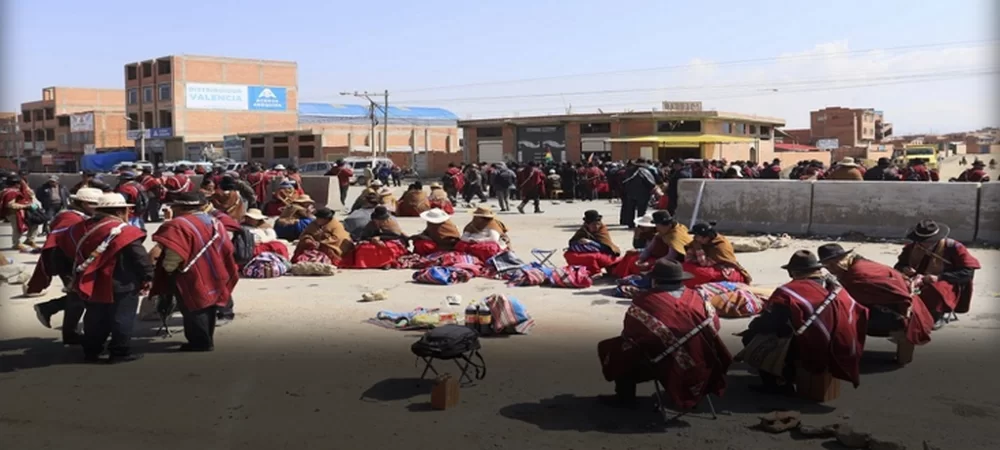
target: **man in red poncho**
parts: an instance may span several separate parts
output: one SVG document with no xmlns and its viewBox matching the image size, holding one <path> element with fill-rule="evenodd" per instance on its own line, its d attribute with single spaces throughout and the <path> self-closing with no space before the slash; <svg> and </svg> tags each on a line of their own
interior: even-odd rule
<svg viewBox="0 0 1000 450">
<path fill-rule="evenodd" d="M 166 178 L 163 183 L 165 191 L 165 201 L 170 202 L 174 196 L 193 191 L 195 187 L 187 175 L 183 173 L 183 166 L 178 168 L 174 174 Z"/>
<path fill-rule="evenodd" d="M 122 194 L 128 204 L 136 205 L 130 211 L 130 215 L 128 219 L 141 228 L 144 228 L 144 220 L 145 214 L 148 207 L 148 199 L 145 191 L 140 183 L 136 179 L 135 173 L 130 171 L 124 171 L 119 176 L 119 183 L 115 188 L 115 192 Z"/>
<path fill-rule="evenodd" d="M 33 196 L 30 188 L 26 189 L 20 178 L 16 176 L 10 176 L 4 180 L 4 187 L 0 194 L 0 218 L 6 219 L 10 223 L 12 230 L 12 250 L 25 251 L 36 248 L 35 238 L 38 231 L 39 225 L 30 226 L 25 219 L 26 210 L 32 208 Z M 23 236 L 24 242 L 20 242 Z"/>
<path fill-rule="evenodd" d="M 685 288 L 681 282 L 691 277 L 676 262 L 665 261 L 656 263 L 650 275 L 654 287 L 637 295 L 626 313 L 622 335 L 598 343 L 598 352 L 605 380 L 615 382 L 616 396 L 600 398 L 613 406 L 635 406 L 636 384 L 656 378 L 663 385 L 676 406 L 683 409 L 693 408 L 707 394 L 723 395 L 726 386 L 725 375 L 733 359 L 717 333 L 720 326 L 718 317 L 711 305 L 704 301 L 697 291 Z"/>
<path fill-rule="evenodd" d="M 252 164 L 249 169 L 250 172 L 245 179 L 254 191 L 256 196 L 257 205 L 264 205 L 269 199 L 270 184 L 271 178 L 267 173 L 262 172 L 260 168 L 256 164 Z"/>
<path fill-rule="evenodd" d="M 146 193 L 148 201 L 147 204 L 147 210 L 144 218 L 144 222 L 153 223 L 160 221 L 160 210 L 161 206 L 165 200 L 166 191 L 163 184 L 162 174 L 160 171 L 152 172 L 149 168 L 145 168 L 139 178 L 138 181 Z"/>
<path fill-rule="evenodd" d="M 818 248 L 817 254 L 828 271 L 835 276 L 841 284 L 856 301 L 869 309 L 869 317 L 867 333 L 870 336 L 887 337 L 898 331 L 904 331 L 906 339 L 915 345 L 921 345 L 930 341 L 930 334 L 933 324 L 933 319 L 925 304 L 914 295 L 909 281 L 903 274 L 889 266 L 864 258 L 850 250 L 846 250 L 838 244 L 827 244 Z"/>
<path fill-rule="evenodd" d="M 206 200 L 195 192 L 177 195 L 171 205 L 175 218 L 163 223 L 152 238 L 162 250 L 162 255 L 157 263 L 155 280 L 152 293 L 159 295 L 176 295 L 178 308 L 184 317 L 184 334 L 188 342 L 179 347 L 181 351 L 212 351 L 214 347 L 214 333 L 217 317 L 217 308 L 226 306 L 238 280 L 239 270 L 234 258 L 234 248 L 227 232 L 222 223 L 202 210 Z"/>
<path fill-rule="evenodd" d="M 107 193 L 102 195 L 95 209 L 94 216 L 73 226 L 56 240 L 61 251 L 54 254 L 68 256 L 72 259 L 73 275 L 72 289 L 86 304 L 83 346 L 86 362 L 100 362 L 99 355 L 103 352 L 106 340 L 111 337 L 108 347 L 109 363 L 115 363 L 132 361 L 142 356 L 131 352 L 129 344 L 139 302 L 140 292 L 148 290 L 153 276 L 153 267 L 149 256 L 142 244 L 146 236 L 143 231 L 127 223 L 130 206 L 121 194 Z"/>
<path fill-rule="evenodd" d="M 932 181 L 932 177 L 930 172 L 928 169 L 924 160 L 919 158 L 909 160 L 909 165 L 902 172 L 902 181 Z"/>
<path fill-rule="evenodd" d="M 24 286 L 25 295 L 39 294 L 49 287 L 52 277 L 59 276 L 66 288 L 66 295 L 52 300 L 34 305 L 36 316 L 45 328 L 51 328 L 50 318 L 59 311 L 63 311 L 62 338 L 65 345 L 79 345 L 83 341 L 76 331 L 84 312 L 84 304 L 70 288 L 72 282 L 73 268 L 71 264 L 73 255 L 61 255 L 62 250 L 58 245 L 58 239 L 62 236 L 73 226 L 84 221 L 94 214 L 94 208 L 100 200 L 102 193 L 99 189 L 89 188 L 82 188 L 70 197 L 69 208 L 58 213 L 52 220 L 50 224 L 51 229 L 42 248 L 41 254 L 31 279 Z"/>
<path fill-rule="evenodd" d="M 538 167 L 537 161 L 530 161 L 527 166 L 519 173 L 518 188 L 521 193 L 522 198 L 522 202 L 517 208 L 520 213 L 524 215 L 524 208 L 529 201 L 533 202 L 534 208 L 534 213 L 544 213 L 540 208 L 540 200 L 545 194 L 545 175 Z"/>
<path fill-rule="evenodd" d="M 752 366 L 758 361 L 753 354 L 758 340 L 790 338 L 783 364 L 779 363 L 780 369 L 772 368 L 773 374 L 761 369 L 760 375 L 764 384 L 754 388 L 765 393 L 790 394 L 795 392 L 794 383 L 797 365 L 809 372 L 818 374 L 828 372 L 835 378 L 851 382 L 856 388 L 860 382 L 859 366 L 864 347 L 869 311 L 860 304 L 833 278 L 822 274 L 823 267 L 816 255 L 806 249 L 793 253 L 788 264 L 782 266 L 793 280 L 774 291 L 765 305 L 764 311 L 749 324 L 748 329 L 741 334 L 745 350 L 751 356 L 745 360 Z M 780 351 L 780 347 L 773 347 L 773 351 Z M 758 347 L 771 347 L 765 344 Z"/>
<path fill-rule="evenodd" d="M 464 189 L 465 181 L 462 171 L 453 163 L 449 163 L 448 168 L 445 174 L 442 178 L 442 182 L 444 189 L 448 196 L 450 201 L 454 204 L 458 204 L 459 193 Z"/>
<path fill-rule="evenodd" d="M 974 271 L 981 268 L 980 263 L 961 242 L 948 238 L 950 230 L 949 226 L 930 220 L 922 220 L 906 236 L 911 242 L 904 246 L 895 268 L 918 283 L 919 295 L 935 320 L 934 329 L 939 329 L 949 322 L 946 313 L 965 313 L 969 311 L 973 290 Z"/>
<path fill-rule="evenodd" d="M 972 164 L 972 168 L 969 169 L 960 174 L 956 181 L 963 182 L 990 182 L 987 172 L 983 169 L 987 166 L 983 161 L 976 159 Z"/>
</svg>

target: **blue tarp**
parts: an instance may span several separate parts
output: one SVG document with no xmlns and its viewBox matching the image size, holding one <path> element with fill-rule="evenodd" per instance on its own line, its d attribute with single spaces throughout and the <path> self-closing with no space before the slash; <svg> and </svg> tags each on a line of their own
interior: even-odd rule
<svg viewBox="0 0 1000 450">
<path fill-rule="evenodd" d="M 137 161 L 138 157 L 134 151 L 117 151 L 113 152 L 107 152 L 90 155 L 84 155 L 81 159 L 81 169 L 98 172 L 108 172 L 117 164 L 121 162 L 130 162 Z"/>
</svg>

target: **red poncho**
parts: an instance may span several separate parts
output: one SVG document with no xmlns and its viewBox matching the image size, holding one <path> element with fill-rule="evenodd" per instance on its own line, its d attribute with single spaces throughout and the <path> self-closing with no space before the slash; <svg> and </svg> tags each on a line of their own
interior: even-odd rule
<svg viewBox="0 0 1000 450">
<path fill-rule="evenodd" d="M 185 308 L 191 312 L 214 306 L 226 306 L 238 280 L 239 270 L 234 258 L 234 250 L 225 228 L 221 222 L 204 213 L 196 213 L 177 217 L 164 223 L 153 236 L 153 241 L 165 248 L 177 253 L 184 261 L 175 274 L 174 284 L 170 285 L 168 274 L 163 269 L 161 265 L 157 265 L 153 286 L 151 293 L 162 295 L 175 287 Z M 181 272 L 203 248 L 205 250 L 187 272 Z M 219 236 L 212 242 L 212 236 Z"/>
<path fill-rule="evenodd" d="M 3 189 L 0 193 L 0 218 L 6 218 L 12 214 L 15 216 L 16 223 L 12 223 L 11 226 L 16 226 L 22 234 L 28 230 L 26 222 L 24 220 L 24 210 L 11 210 L 6 206 L 11 202 L 22 204 L 26 204 L 30 202 L 30 197 L 25 196 L 22 191 L 14 187 Z"/>
<path fill-rule="evenodd" d="M 905 316 L 911 311 L 906 326 L 906 336 L 908 341 L 917 345 L 924 344 L 930 341 L 930 334 L 934 322 L 929 311 L 922 301 L 913 301 L 909 283 L 905 276 L 889 266 L 861 258 L 857 258 L 846 272 L 838 276 L 839 281 L 853 298 L 865 307 L 872 308 L 879 306 L 885 307 Z"/>
<path fill-rule="evenodd" d="M 464 174 L 457 168 L 453 167 L 446 170 L 446 176 L 450 178 L 455 189 L 461 191 L 464 187 L 465 183 Z"/>
<path fill-rule="evenodd" d="M 116 189 L 116 191 L 124 196 L 127 202 L 135 205 L 139 196 L 144 195 L 144 191 L 139 183 L 134 181 L 130 181 L 119 185 Z M 134 210 L 129 213 L 130 218 L 135 216 Z"/>
<path fill-rule="evenodd" d="M 194 187 L 190 180 L 186 175 L 180 174 L 176 174 L 166 178 L 163 184 L 168 194 L 178 194 L 192 191 Z"/>
<path fill-rule="evenodd" d="M 267 200 L 270 182 L 270 178 L 267 174 L 259 172 L 248 174 L 246 179 L 254 191 L 257 199 L 258 204 L 264 204 Z"/>
<path fill-rule="evenodd" d="M 545 195 L 545 175 L 537 168 L 526 168 L 519 173 L 518 182 L 518 186 L 522 196 L 522 198 L 533 196 L 537 193 L 540 197 Z"/>
<path fill-rule="evenodd" d="M 803 368 L 812 373 L 822 373 L 829 372 L 835 378 L 852 382 L 856 388 L 860 382 L 859 364 L 863 352 L 867 329 L 868 310 L 853 299 L 846 289 L 842 289 L 810 325 L 800 334 L 793 337 L 793 345 L 797 346 L 799 358 Z M 824 285 L 814 279 L 792 280 L 775 290 L 769 299 L 767 304 L 782 305 L 789 308 L 792 328 L 798 331 L 830 293 Z"/>
<path fill-rule="evenodd" d="M 965 268 L 977 270 L 981 268 L 979 261 L 973 256 L 963 244 L 953 239 L 941 239 L 930 255 L 920 247 L 911 243 L 904 246 L 898 260 L 900 264 L 908 266 L 915 270 L 917 274 L 926 275 L 939 275 L 945 271 Z M 965 313 L 969 311 L 973 292 L 973 283 L 967 283 L 960 285 L 954 285 L 942 279 L 932 284 L 925 284 L 921 286 L 921 298 L 931 312 L 940 313 L 947 311 L 954 311 L 958 313 Z"/>
<path fill-rule="evenodd" d="M 164 200 L 165 196 L 165 189 L 163 189 L 163 179 L 151 176 L 147 176 L 142 179 L 141 184 L 144 190 L 148 192 L 156 194 L 160 200 Z"/>
<path fill-rule="evenodd" d="M 723 395 L 726 385 L 726 373 L 732 361 L 732 356 L 718 335 L 719 320 L 713 311 L 706 310 L 706 303 L 695 290 L 685 289 L 679 299 L 664 291 L 647 291 L 637 295 L 625 316 L 622 336 L 603 341 L 598 344 L 598 352 L 604 377 L 609 382 L 624 376 L 637 376 L 643 381 L 655 378 L 661 382 L 678 408 L 687 409 L 696 406 L 703 396 L 710 394 Z M 642 373 L 643 356 L 653 359 L 662 356 L 654 365 L 653 373 Z M 672 353 L 663 355 L 666 349 L 676 347 Z M 695 329 L 700 330 L 688 336 Z"/>
<path fill-rule="evenodd" d="M 50 224 L 51 231 L 46 238 L 42 248 L 42 254 L 27 285 L 27 293 L 32 294 L 39 293 L 48 287 L 51 283 L 51 276 L 45 262 L 48 260 L 48 253 L 54 248 L 58 247 L 58 238 L 65 235 L 66 231 L 71 227 L 86 220 L 87 216 L 80 211 L 68 209 L 60 212 L 53 218 Z"/>
<path fill-rule="evenodd" d="M 65 236 L 58 239 L 58 245 L 67 256 L 73 256 L 75 276 L 72 286 L 84 301 L 96 303 L 110 304 L 114 302 L 113 282 L 112 278 L 117 261 L 116 254 L 135 241 L 145 239 L 145 232 L 116 218 L 104 216 L 90 219 L 73 226 L 65 232 Z M 107 249 L 98 254 L 98 249 L 109 238 Z M 97 256 L 91 263 L 86 262 L 91 256 Z M 119 231 L 116 237 L 110 237 L 115 230 Z"/>
</svg>

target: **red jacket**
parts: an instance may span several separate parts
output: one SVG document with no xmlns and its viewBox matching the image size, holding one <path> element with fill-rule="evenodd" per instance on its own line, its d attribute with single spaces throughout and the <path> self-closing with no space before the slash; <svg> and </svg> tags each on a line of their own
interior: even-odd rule
<svg viewBox="0 0 1000 450">
<path fill-rule="evenodd" d="M 199 212 L 180 216 L 163 223 L 153 236 L 153 241 L 165 248 L 177 253 L 184 261 L 175 273 L 176 277 L 171 284 L 170 278 L 161 265 L 157 266 L 151 294 L 164 294 L 173 289 L 178 293 L 184 308 L 190 311 L 202 310 L 214 305 L 221 306 L 226 305 L 239 278 L 239 269 L 235 261 L 233 245 L 223 224 L 208 214 Z M 181 271 L 200 253 L 188 272 Z"/>
</svg>

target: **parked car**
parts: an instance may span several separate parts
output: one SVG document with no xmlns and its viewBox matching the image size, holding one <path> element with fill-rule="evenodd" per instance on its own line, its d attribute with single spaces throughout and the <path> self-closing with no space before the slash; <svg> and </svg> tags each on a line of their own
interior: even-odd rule
<svg viewBox="0 0 1000 450">
<path fill-rule="evenodd" d="M 394 166 L 393 162 L 387 158 L 371 158 L 349 157 L 343 159 L 347 166 L 351 168 L 354 173 L 351 182 L 357 184 L 364 184 L 364 169 L 372 166 L 376 164 Z M 303 175 L 324 175 L 337 164 L 332 161 L 318 161 L 307 163 L 300 167 L 300 173 Z"/>
</svg>

